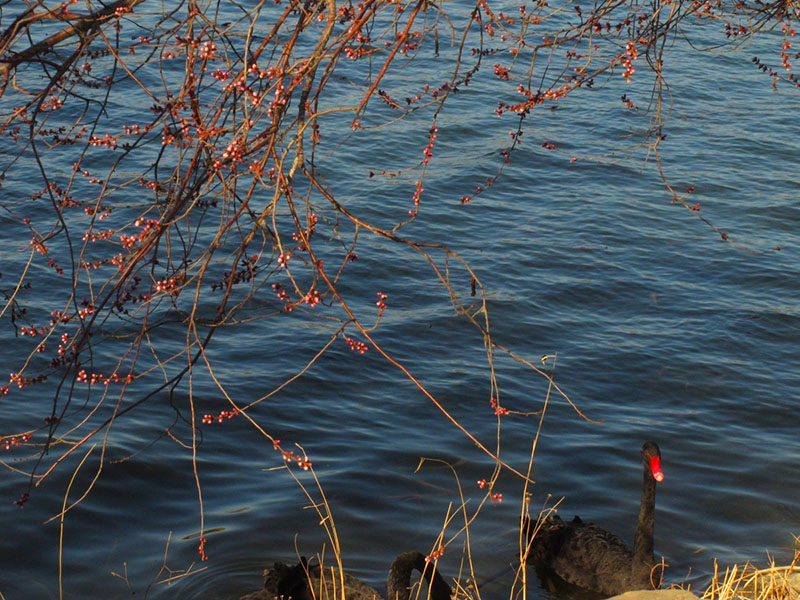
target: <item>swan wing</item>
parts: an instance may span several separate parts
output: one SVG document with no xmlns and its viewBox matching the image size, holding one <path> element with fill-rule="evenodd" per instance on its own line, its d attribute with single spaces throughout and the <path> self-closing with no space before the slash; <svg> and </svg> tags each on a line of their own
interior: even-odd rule
<svg viewBox="0 0 800 600">
<path fill-rule="evenodd" d="M 624 542 L 616 535 L 591 523 L 575 522 L 563 526 L 558 544 L 559 550 L 553 557 L 549 566 L 558 576 L 572 584 L 606 593 L 616 593 L 626 587 L 630 579 L 632 563 L 632 552 Z"/>
</svg>

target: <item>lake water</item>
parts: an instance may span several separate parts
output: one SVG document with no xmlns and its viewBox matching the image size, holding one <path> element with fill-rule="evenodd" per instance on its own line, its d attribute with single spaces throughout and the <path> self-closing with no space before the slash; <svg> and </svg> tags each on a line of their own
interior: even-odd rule
<svg viewBox="0 0 800 600">
<path fill-rule="evenodd" d="M 645 439 L 659 442 L 665 479 L 657 494 L 656 553 L 667 562 L 666 582 L 704 588 L 715 563 L 790 561 L 800 532 L 800 446 L 798 442 L 800 373 L 799 126 L 796 90 L 771 84 L 750 62 L 753 55 L 776 57 L 781 37 L 774 34 L 738 52 L 694 52 L 678 44 L 663 68 L 674 103 L 659 149 L 667 178 L 678 191 L 695 186 L 687 202 L 701 205 L 700 214 L 751 252 L 727 243 L 695 214 L 672 202 L 652 155 L 637 147 L 650 118 L 624 108 L 622 93 L 645 109 L 650 96 L 645 76 L 628 84 L 619 76 L 528 115 L 522 144 L 496 184 L 464 205 L 459 200 L 496 173 L 518 120 L 493 113 L 498 97 L 511 101 L 516 82 L 497 83 L 488 57 L 471 85 L 452 97 L 437 122 L 438 134 L 417 221 L 397 233 L 408 240 L 446 244 L 469 264 L 484 287 L 493 340 L 550 374 L 587 419 L 555 392 L 550 395 L 533 463 L 532 509 L 562 499 L 560 514 L 594 520 L 632 542 L 641 485 L 639 450 Z M 318 517 L 270 442 L 242 417 L 204 426 L 196 458 L 209 560 L 200 563 L 197 550 L 201 519 L 187 423 L 189 393 L 202 413 L 216 414 L 231 408 L 207 373 L 157 396 L 118 420 L 107 436 L 104 467 L 87 497 L 65 517 L 61 541 L 58 515 L 81 455 L 36 488 L 22 511 L 14 504 L 26 487 L 35 448 L 15 447 L 0 455 L 6 466 L 0 479 L 0 593 L 5 600 L 58 598 L 59 546 L 65 598 L 236 598 L 260 587 L 263 567 L 320 552 L 328 541 Z M 250 417 L 287 449 L 307 452 L 333 514 L 346 569 L 382 590 L 391 558 L 410 548 L 429 553 L 461 489 L 472 513 L 487 493 L 476 482 L 491 477 L 495 464 L 406 377 L 371 348 L 362 356 L 340 339 L 299 378 L 249 410 Z M 447 412 L 492 452 L 498 443 L 490 369 L 481 333 L 454 306 L 429 265 L 416 250 L 360 231 L 354 261 L 339 287 L 367 324 L 375 321 L 377 292 L 389 295 L 374 340 L 425 386 Z M 357 133 L 340 144 L 350 113 L 332 118 L 315 161 L 342 204 L 365 220 L 386 228 L 408 217 L 418 171 L 410 171 L 428 141 L 431 113 L 423 110 L 403 121 Z M 336 325 L 297 311 L 225 328 L 216 334 L 207 352 L 215 374 L 240 406 L 262 397 L 298 373 L 333 336 Z M 521 479 L 505 471 L 494 488 L 503 502 L 487 502 L 470 528 L 470 548 L 484 599 L 508 596 L 524 490 Z M 548 391 L 547 380 L 500 349 L 492 358 L 501 404 L 513 412 L 501 418 L 501 458 L 524 473 Z M 55 383 L 14 390 L 0 400 L 0 436 L 36 427 L 50 410 Z M 1 290 L 8 295 L 29 258 L 30 231 L 5 212 Z M 424 80 L 445 81 L 449 59 L 443 41 L 441 61 L 425 52 L 385 83 L 400 96 Z M 34 163 L 20 162 L 6 171 L 5 203 L 42 189 Z M 61 286 L 40 258 L 34 260 L 30 306 L 48 311 Z M 18 370 L 33 341 L 15 339 L 6 314 L 0 357 L 10 373 Z M 165 358 L 185 346 L 186 332 L 178 320 L 155 331 L 151 348 Z M 358 103 L 360 62 L 342 67 L 350 80 L 332 80 L 337 104 Z M 470 296 L 470 276 L 453 260 L 451 285 L 460 302 L 476 310 L 481 296 Z M 255 317 L 281 309 L 273 291 L 265 285 L 239 315 Z M 90 486 L 102 447 L 98 445 L 73 483 L 69 504 Z M 439 566 L 447 576 L 458 572 L 466 538 L 463 533 L 447 547 Z M 343 251 L 326 222 L 316 245 L 332 266 Z M 391 111 L 376 102 L 365 124 L 385 122 Z M 84 415 L 98 397 L 77 395 L 76 416 Z M 111 364 L 114 345 L 99 347 L 95 361 Z M 20 100 L 8 90 L 2 100 L 3 115 Z M 293 471 L 318 500 L 310 473 Z M 405 171 L 399 178 L 369 176 L 384 169 Z M 281 8 L 264 8 L 264 31 Z M 133 101 L 120 115 L 143 119 Z M 131 399 L 151 390 L 142 383 L 130 387 Z M 430 250 L 438 268 L 445 269 L 443 252 Z M 463 516 L 448 527 L 445 540 L 457 533 Z M 531 598 L 549 596 L 533 582 Z M 342 238 L 352 239 L 352 229 L 341 221 Z M 52 168 L 70 168 L 65 157 Z M 698 24 L 698 37 L 712 35 Z"/>
</svg>

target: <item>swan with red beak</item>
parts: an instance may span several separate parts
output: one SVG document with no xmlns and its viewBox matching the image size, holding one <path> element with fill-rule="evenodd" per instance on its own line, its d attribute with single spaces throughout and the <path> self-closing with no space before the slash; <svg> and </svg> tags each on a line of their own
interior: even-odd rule
<svg viewBox="0 0 800 600">
<path fill-rule="evenodd" d="M 568 583 L 609 596 L 620 594 L 632 590 L 659 588 L 659 578 L 655 572 L 656 563 L 654 555 L 654 516 L 656 483 L 665 480 L 661 465 L 661 454 L 657 443 L 648 441 L 642 446 L 643 484 L 639 514 L 632 550 L 616 535 L 591 523 L 586 523 L 576 516 L 571 522 L 565 522 L 558 515 L 552 514 L 536 523 L 528 521 L 527 532 L 529 546 L 528 561 L 534 563 L 542 573 L 556 575 Z"/>
</svg>

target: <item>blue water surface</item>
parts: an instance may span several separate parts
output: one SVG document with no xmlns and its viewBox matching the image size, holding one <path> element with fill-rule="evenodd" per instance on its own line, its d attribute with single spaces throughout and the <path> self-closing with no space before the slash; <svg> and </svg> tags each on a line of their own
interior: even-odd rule
<svg viewBox="0 0 800 600">
<path fill-rule="evenodd" d="M 667 562 L 666 582 L 705 587 L 715 562 L 790 560 L 800 526 L 800 448 L 797 443 L 800 327 L 798 260 L 800 122 L 796 118 L 796 91 L 775 87 L 751 62 L 752 54 L 777 52 L 777 33 L 737 51 L 697 51 L 677 42 L 663 68 L 673 105 L 658 148 L 665 176 L 700 212 L 672 203 L 653 154 L 638 144 L 648 139 L 650 85 L 613 76 L 527 116 L 523 141 L 492 187 L 473 193 L 500 169 L 518 117 L 493 113 L 498 100 L 512 102 L 516 83 L 498 84 L 489 56 L 469 86 L 452 96 L 438 120 L 434 157 L 427 170 L 418 220 L 397 232 L 408 240 L 444 244 L 468 263 L 485 291 L 492 340 L 516 354 L 495 349 L 490 366 L 482 334 L 454 305 L 429 264 L 414 248 L 360 231 L 356 260 L 338 289 L 363 314 L 374 314 L 377 291 L 389 296 L 374 340 L 432 393 L 441 409 L 373 348 L 360 355 L 339 339 L 304 374 L 249 410 L 250 417 L 287 449 L 307 453 L 332 513 L 346 568 L 381 590 L 391 558 L 405 550 L 431 551 L 448 514 L 460 505 L 459 483 L 471 514 L 488 492 L 476 482 L 491 477 L 495 461 L 449 420 L 445 412 L 494 453 L 498 426 L 490 398 L 513 412 L 500 420 L 501 459 L 524 473 L 547 399 L 532 470 L 531 513 L 562 499 L 560 514 L 594 520 L 632 542 L 641 486 L 639 448 L 649 438 L 661 444 L 665 477 L 657 492 L 656 553 Z M 26 488 L 33 449 L 20 447 L 1 454 L 7 468 L 0 480 L 0 593 L 5 600 L 57 598 L 60 560 L 65 598 L 236 598 L 259 587 L 264 566 L 333 550 L 301 484 L 320 500 L 312 474 L 286 468 L 271 442 L 241 416 L 203 427 L 193 472 L 188 383 L 169 395 L 166 389 L 118 421 L 72 479 L 88 446 L 36 488 L 22 511 L 13 503 Z M 349 133 L 350 113 L 330 115 L 315 161 L 340 203 L 366 221 L 388 229 L 408 217 L 422 150 L 429 140 L 430 110 L 384 126 L 392 111 L 376 101 L 362 131 Z M 337 332 L 334 324 L 298 311 L 221 330 L 207 352 L 226 390 L 241 406 L 260 398 L 296 375 Z M 470 528 L 470 549 L 484 598 L 504 597 L 511 588 L 524 483 L 505 470 L 493 490 L 503 501 L 487 502 Z M 425 80 L 444 81 L 454 61 L 443 40 L 440 58 L 427 49 L 384 83 L 399 98 Z M 26 412 L 47 413 L 50 393 L 43 386 L 0 399 L 1 435 L 26 428 Z M 7 236 L 0 252 L 6 291 L 26 259 L 30 234 L 12 216 L 0 215 Z M 348 78 L 330 80 L 337 104 L 357 103 L 370 74 L 355 63 L 342 67 Z M 231 408 L 209 376 L 198 376 L 191 393 L 198 412 L 215 414 Z M 483 324 L 479 294 L 470 296 L 470 274 L 453 258 L 449 281 L 458 299 Z M 163 359 L 185 347 L 185 328 L 177 321 L 158 330 L 153 346 Z M 447 575 L 458 573 L 466 539 L 463 533 L 448 546 L 439 567 Z M 266 287 L 240 313 L 255 316 L 279 305 Z M 20 166 L 8 171 L 5 193 L 29 195 Z M 58 278 L 37 264 L 42 309 L 52 310 L 46 291 Z M 333 239 L 321 249 L 330 265 L 342 260 L 346 249 Z M 577 410 L 516 356 L 551 375 Z M 2 344 L 0 355 L 9 372 L 20 366 L 13 346 Z M 87 497 L 66 515 L 61 538 L 58 513 L 90 487 Z M 197 482 L 209 560 L 201 563 L 197 551 L 202 521 Z M 444 274 L 445 253 L 431 248 L 430 255 Z M 643 110 L 631 111 L 618 99 L 625 93 Z M 536 599 L 550 596 L 534 582 L 527 591 Z M 448 541 L 464 523 L 457 516 L 444 537 Z M 692 42 L 713 36 L 701 23 Z M 217 300 L 209 295 L 202 306 L 211 313 Z M 342 237 L 352 236 L 352 226 L 341 220 Z M 382 171 L 402 171 L 398 177 L 371 176 Z M 734 247 L 700 217 L 727 233 Z M 114 361 L 100 349 L 96 361 Z"/>
</svg>

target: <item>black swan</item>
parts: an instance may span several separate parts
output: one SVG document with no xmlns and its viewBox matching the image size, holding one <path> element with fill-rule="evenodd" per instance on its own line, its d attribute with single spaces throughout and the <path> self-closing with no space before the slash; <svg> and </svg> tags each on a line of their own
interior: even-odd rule
<svg viewBox="0 0 800 600">
<path fill-rule="evenodd" d="M 323 577 L 321 568 L 318 564 L 309 565 L 304 557 L 299 564 L 291 566 L 278 562 L 264 572 L 264 588 L 257 592 L 244 596 L 239 600 L 272 600 L 278 598 L 297 600 L 341 600 L 342 596 L 341 582 L 337 570 L 326 569 Z M 425 557 L 419 552 L 410 551 L 401 554 L 394 560 L 390 568 L 387 580 L 387 600 L 410 600 L 411 571 L 416 568 L 430 584 L 430 600 L 450 600 L 451 588 L 434 568 L 434 564 L 426 562 Z M 378 591 L 346 572 L 344 572 L 344 599 L 349 600 L 383 600 Z M 428 597 L 427 590 L 423 588 L 419 597 L 424 600 Z"/>
<path fill-rule="evenodd" d="M 637 589 L 653 589 L 654 585 L 650 574 L 655 564 L 654 552 L 654 516 L 656 483 L 664 479 L 660 464 L 660 450 L 655 442 L 646 442 L 642 448 L 641 454 L 644 467 L 643 487 L 638 520 L 632 552 L 618 536 L 591 523 L 584 523 L 577 515 L 572 522 L 566 522 L 556 515 L 551 515 L 536 525 L 528 520 L 526 528 L 530 547 L 528 561 L 574 585 L 610 596 Z"/>
</svg>

